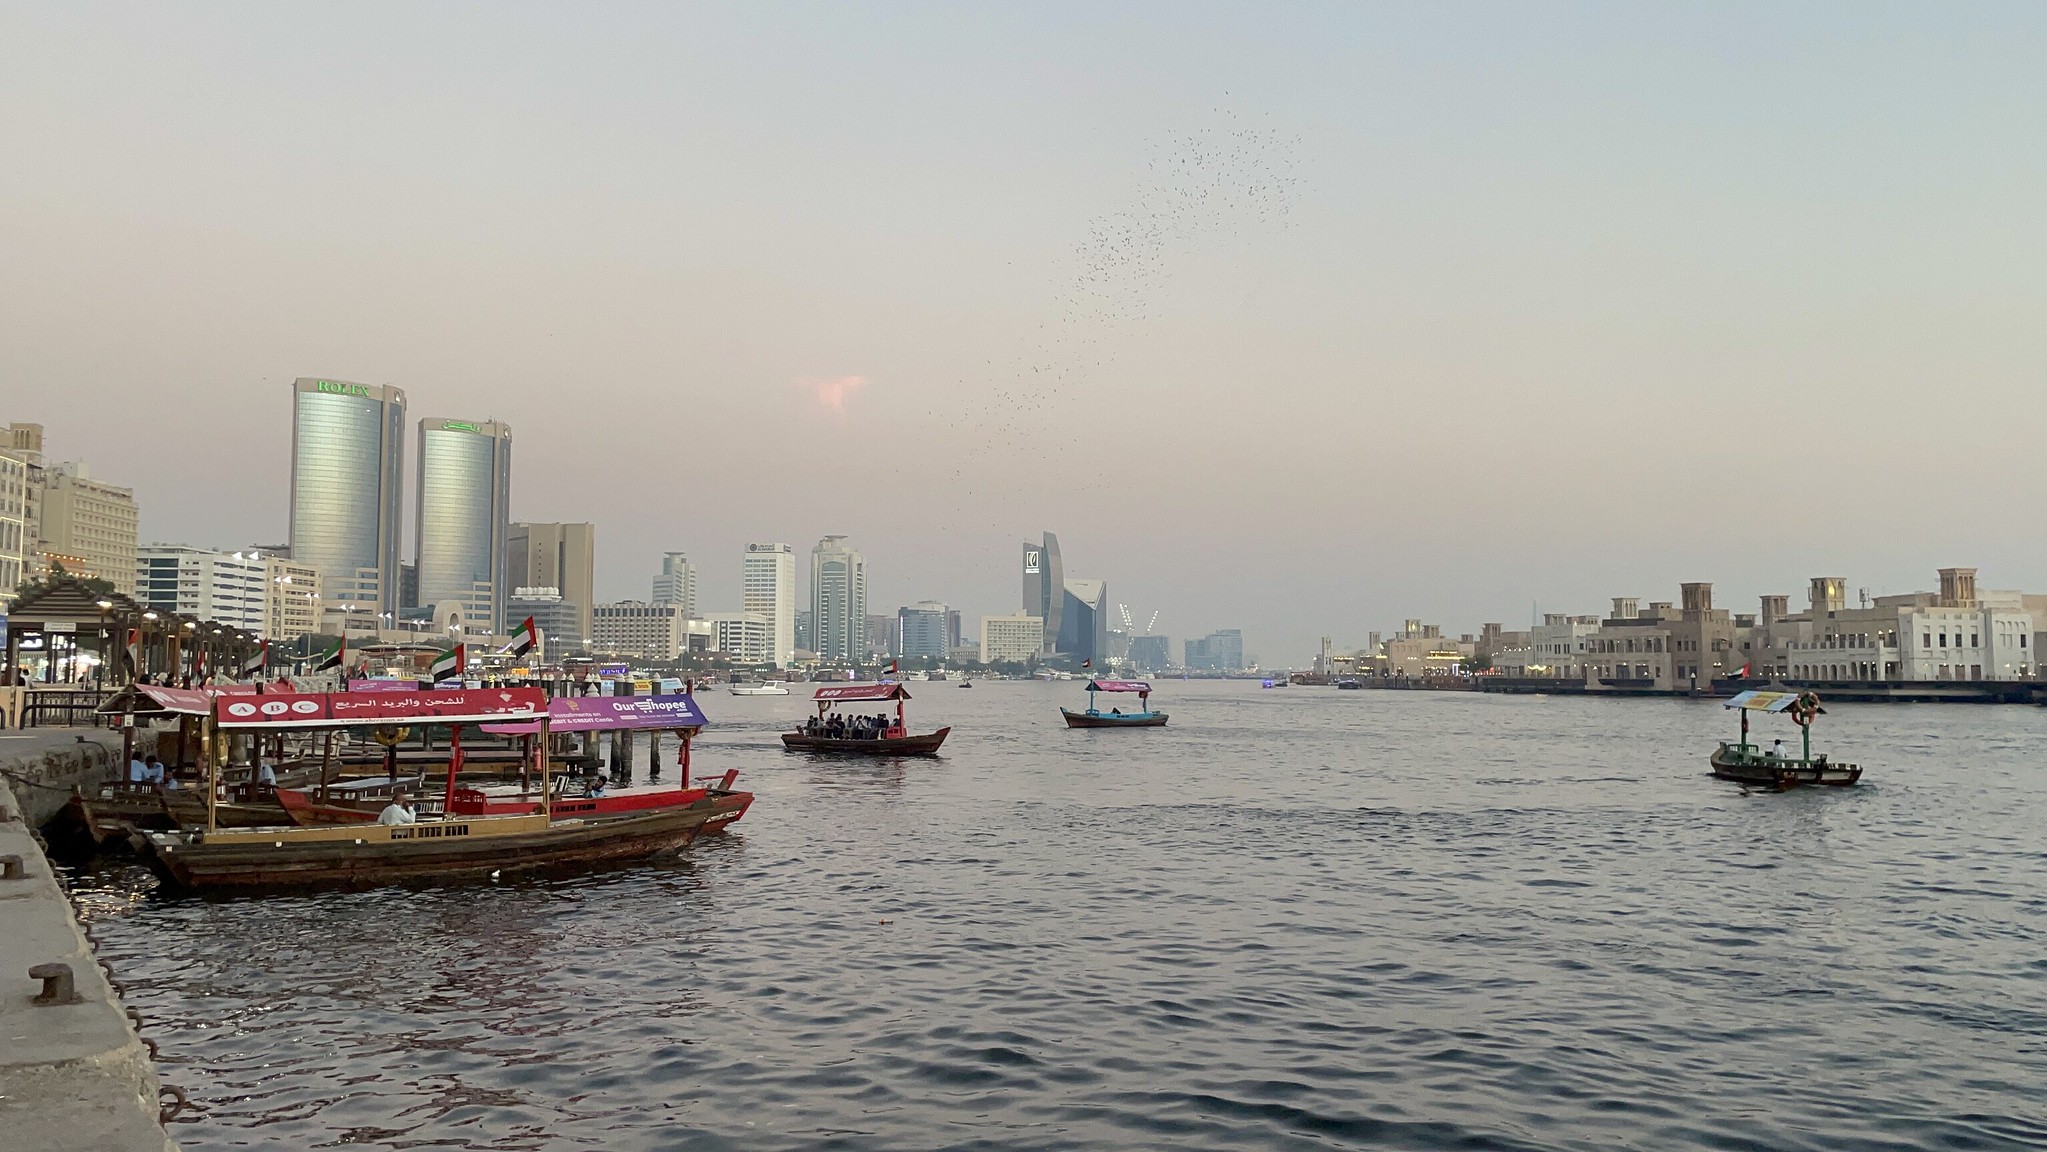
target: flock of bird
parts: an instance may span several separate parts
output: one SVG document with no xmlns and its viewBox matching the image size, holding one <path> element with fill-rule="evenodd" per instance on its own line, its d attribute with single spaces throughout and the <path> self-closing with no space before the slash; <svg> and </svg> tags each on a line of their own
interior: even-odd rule
<svg viewBox="0 0 2047 1152">
<path fill-rule="evenodd" d="M 982 446 L 974 457 L 1010 467 L 1028 459 L 1044 470 L 1075 477 L 1075 487 L 1097 487 L 1081 478 L 1092 474 L 1073 435 L 1075 427 L 1092 423 L 1117 397 L 1115 366 L 1120 354 L 1142 339 L 1145 326 L 1161 317 L 1177 260 L 1209 244 L 1237 241 L 1286 227 L 1299 186 L 1296 170 L 1302 139 L 1216 108 L 1214 124 L 1165 135 L 1152 142 L 1141 182 L 1127 206 L 1093 218 L 1066 260 L 1044 318 L 1024 336 L 1012 358 L 987 360 L 979 378 L 961 379 L 952 431 L 955 442 Z M 955 474 L 963 511 L 975 485 L 964 464 Z"/>
</svg>

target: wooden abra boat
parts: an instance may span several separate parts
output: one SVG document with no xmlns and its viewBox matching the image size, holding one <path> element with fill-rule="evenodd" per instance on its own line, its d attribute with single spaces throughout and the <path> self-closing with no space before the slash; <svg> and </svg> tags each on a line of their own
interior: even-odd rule
<svg viewBox="0 0 2047 1152">
<path fill-rule="evenodd" d="M 1089 705 L 1085 712 L 1077 712 L 1061 707 L 1061 712 L 1069 728 L 1128 728 L 1164 726 L 1167 722 L 1168 714 L 1150 710 L 1148 703 L 1151 686 L 1149 682 L 1093 679 L 1088 683 Z M 1095 692 L 1138 694 L 1140 711 L 1126 713 L 1116 708 L 1106 713 L 1099 711 L 1094 700 Z"/>
<path fill-rule="evenodd" d="M 644 858 L 687 845 L 722 811 L 708 799 L 696 804 L 655 810 L 616 819 L 554 821 L 542 813 L 433 820 L 407 825 L 365 825 L 147 833 L 152 866 L 171 885 L 187 891 L 229 892 L 301 887 L 355 887 L 406 881 L 446 882 L 522 875 L 554 868 Z"/>
<path fill-rule="evenodd" d="M 833 754 L 883 756 L 934 756 L 951 730 L 949 726 L 930 733 L 913 735 L 907 731 L 902 702 L 911 699 L 907 690 L 895 682 L 863 685 L 832 685 L 817 689 L 818 715 L 808 720 L 802 729 L 781 735 L 786 750 Z M 862 727 L 857 724 L 835 723 L 827 714 L 838 704 L 858 701 L 894 701 L 897 706 L 893 723 L 885 727 Z"/>
<path fill-rule="evenodd" d="M 1781 791 L 1804 785 L 1848 786 L 1858 783 L 1862 771 L 1859 765 L 1834 763 L 1823 753 L 1815 757 L 1811 750 L 1811 726 L 1817 716 L 1825 713 L 1816 694 L 1749 690 L 1728 699 L 1726 707 L 1741 710 L 1741 740 L 1734 746 L 1722 741 L 1708 759 L 1715 777 Z M 1750 711 L 1789 714 L 1802 732 L 1800 755 L 1794 758 L 1783 754 L 1778 747 L 1767 749 L 1749 742 L 1749 715 Z"/>
</svg>

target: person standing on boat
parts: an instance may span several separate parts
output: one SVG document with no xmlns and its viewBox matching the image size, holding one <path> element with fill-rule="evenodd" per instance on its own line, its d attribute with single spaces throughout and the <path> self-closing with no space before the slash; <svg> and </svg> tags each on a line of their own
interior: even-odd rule
<svg viewBox="0 0 2047 1152">
<path fill-rule="evenodd" d="M 409 799 L 409 793 L 404 789 L 394 790 L 392 803 L 381 812 L 377 823 L 385 825 L 410 825 L 417 822 L 417 815 Z"/>
</svg>

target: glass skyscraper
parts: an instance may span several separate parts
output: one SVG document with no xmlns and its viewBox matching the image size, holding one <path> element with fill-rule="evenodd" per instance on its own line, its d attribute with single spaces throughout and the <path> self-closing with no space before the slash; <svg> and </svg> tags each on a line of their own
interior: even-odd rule
<svg viewBox="0 0 2047 1152">
<path fill-rule="evenodd" d="M 293 455 L 289 533 L 293 560 L 320 571 L 327 601 L 347 602 L 367 616 L 396 613 L 398 606 L 405 393 L 398 388 L 313 378 L 294 380 Z"/>
<path fill-rule="evenodd" d="M 506 553 L 510 535 L 509 500 L 511 429 L 498 421 L 475 422 L 444 419 L 421 419 L 419 439 L 415 556 L 420 606 L 433 605 L 436 619 L 447 619 L 451 609 L 459 610 L 463 629 L 470 633 L 503 633 L 502 617 L 509 589 L 506 584 Z"/>
</svg>

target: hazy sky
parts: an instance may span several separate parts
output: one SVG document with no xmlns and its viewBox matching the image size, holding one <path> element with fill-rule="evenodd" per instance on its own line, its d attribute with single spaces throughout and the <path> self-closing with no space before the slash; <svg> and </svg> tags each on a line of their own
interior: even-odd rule
<svg viewBox="0 0 2047 1152">
<path fill-rule="evenodd" d="M 1708 579 L 1737 611 L 1824 573 L 1877 593 L 1931 586 L 1936 565 L 1977 564 L 1983 586 L 2047 590 L 2047 394 L 2047 6 L 1845 5 L 587 5 L 0 5 L 0 418 L 47 424 L 51 451 L 137 489 L 145 538 L 236 546 L 285 536 L 290 379 L 308 374 L 405 387 L 413 416 L 500 417 L 515 428 L 514 516 L 598 522 L 600 594 L 643 597 L 661 549 L 692 553 L 704 610 L 735 609 L 745 541 L 791 542 L 846 532 L 869 557 L 873 611 L 932 596 L 977 615 L 1017 608 L 1016 542 L 1056 530 L 1070 576 L 1092 576 L 1174 638 L 1237 625 L 1268 663 L 1305 661 L 1321 633 L 1349 644 L 1417 615 L 1459 632 L 1545 610 L 1596 611 L 1614 594 L 1674 600 L 1679 580 Z"/>
</svg>

